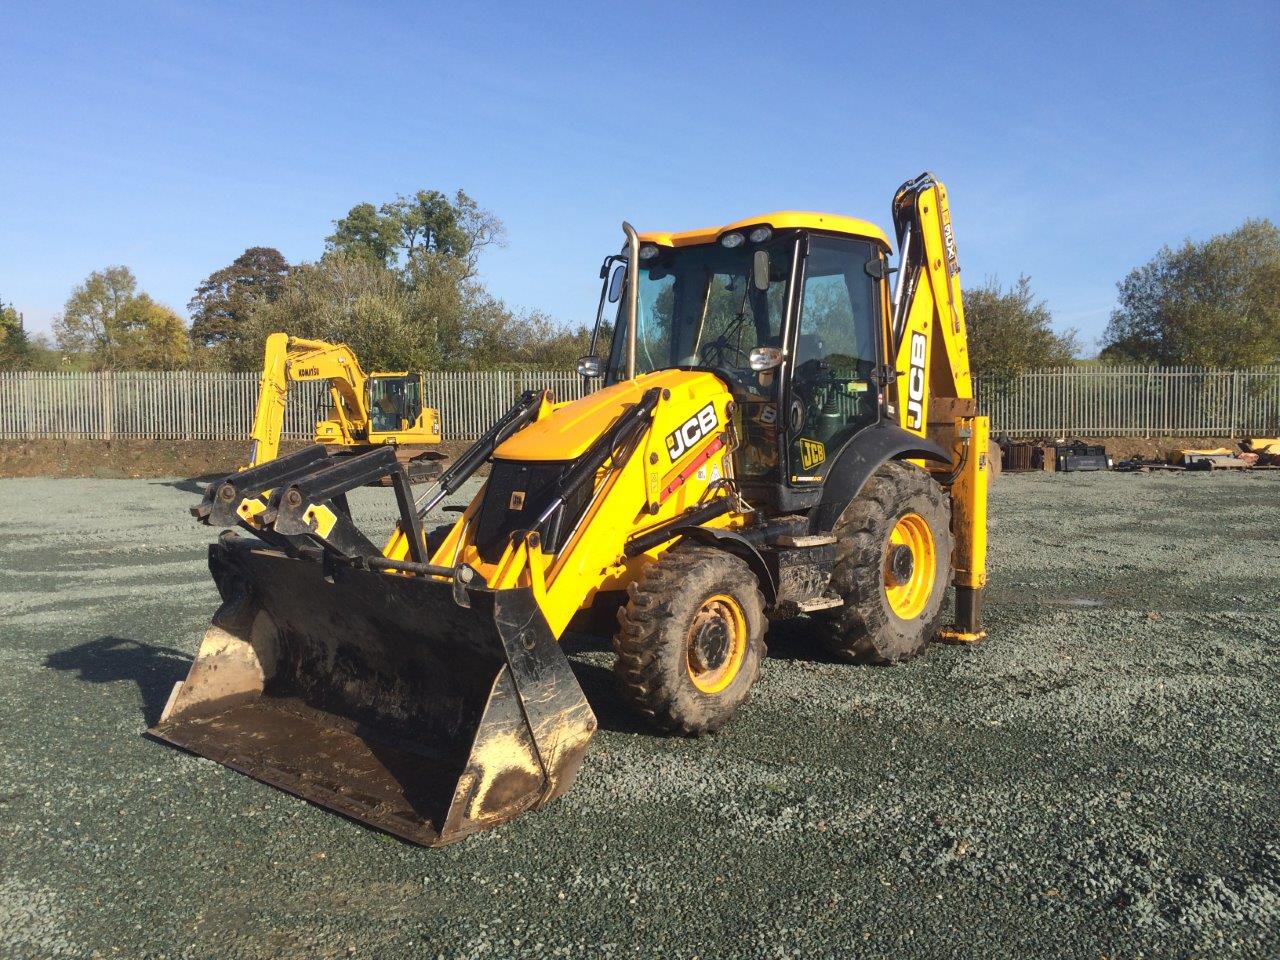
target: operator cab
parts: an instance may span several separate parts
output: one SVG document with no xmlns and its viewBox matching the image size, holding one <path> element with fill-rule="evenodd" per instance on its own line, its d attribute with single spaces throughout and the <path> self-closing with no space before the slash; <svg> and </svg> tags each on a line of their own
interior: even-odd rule
<svg viewBox="0 0 1280 960">
<path fill-rule="evenodd" d="M 815 503 L 835 454 L 854 436 L 885 416 L 882 383 L 886 382 L 887 237 L 870 223 L 822 214 L 779 213 L 717 229 L 678 234 L 648 234 L 640 236 L 636 320 L 635 375 L 669 368 L 706 369 L 728 383 L 736 400 L 735 429 L 741 443 L 734 465 L 745 496 L 786 509 L 802 509 Z M 578 365 L 584 375 L 602 375 L 607 385 L 627 379 L 627 258 L 625 253 L 606 259 L 601 271 L 603 284 L 591 354 Z M 596 344 L 611 336 L 607 359 L 596 357 Z"/>
<path fill-rule="evenodd" d="M 421 374 L 387 374 L 370 376 L 368 383 L 368 408 L 370 412 L 370 428 L 372 433 L 399 432 L 415 429 L 422 414 L 423 404 Z"/>
</svg>

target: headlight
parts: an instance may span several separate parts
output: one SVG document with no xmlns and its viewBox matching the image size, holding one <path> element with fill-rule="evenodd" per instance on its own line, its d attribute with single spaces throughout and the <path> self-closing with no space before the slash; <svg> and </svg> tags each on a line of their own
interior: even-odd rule
<svg viewBox="0 0 1280 960">
<path fill-rule="evenodd" d="M 767 226 L 762 226 L 752 229 L 747 238 L 753 243 L 762 243 L 768 240 L 772 234 L 771 228 Z"/>
<path fill-rule="evenodd" d="M 648 260 L 658 256 L 659 250 L 657 246 L 651 244 L 647 244 L 640 247 L 639 252 L 639 258 L 642 260 Z"/>
<path fill-rule="evenodd" d="M 720 241 L 721 245 L 727 248 L 735 248 L 741 246 L 745 241 L 743 234 L 736 232 L 731 232 L 721 237 Z"/>
</svg>

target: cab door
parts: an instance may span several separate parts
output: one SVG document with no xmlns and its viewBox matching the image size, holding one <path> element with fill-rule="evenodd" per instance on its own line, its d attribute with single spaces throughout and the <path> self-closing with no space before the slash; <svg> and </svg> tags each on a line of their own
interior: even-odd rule
<svg viewBox="0 0 1280 960">
<path fill-rule="evenodd" d="M 788 482 L 799 487 L 821 484 L 836 453 L 857 434 L 880 420 L 880 394 L 874 375 L 883 364 L 883 282 L 872 274 L 880 274 L 881 252 L 871 241 L 811 234 L 803 261 L 797 317 L 790 347 L 792 370 L 786 398 L 785 446 Z"/>
</svg>

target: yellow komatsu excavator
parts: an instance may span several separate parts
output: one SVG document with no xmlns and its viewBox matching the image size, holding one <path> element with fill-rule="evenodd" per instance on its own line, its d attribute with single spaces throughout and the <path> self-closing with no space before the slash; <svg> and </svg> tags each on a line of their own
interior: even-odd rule
<svg viewBox="0 0 1280 960">
<path fill-rule="evenodd" d="M 611 619 L 619 694 L 660 731 L 694 735 L 716 730 L 742 706 L 762 667 L 768 619 L 804 615 L 813 638 L 846 659 L 894 662 L 918 655 L 932 639 L 977 642 L 985 574 L 988 425 L 975 411 L 954 239 L 944 185 L 926 173 L 899 188 L 892 203 L 899 258 L 892 270 L 888 237 L 870 222 L 825 214 L 781 212 L 687 233 L 638 233 L 625 223 L 626 246 L 604 261 L 595 348 L 579 369 L 606 386 L 578 401 L 557 404 L 548 393 L 527 393 L 415 502 L 400 463 L 378 450 L 336 466 L 299 454 L 277 460 L 271 476 L 206 497 L 194 513 L 207 524 L 240 526 L 210 547 L 210 567 L 223 600 L 186 680 L 177 686 L 153 735 L 420 844 L 442 845 L 542 806 L 568 789 L 597 725 L 558 641 L 565 632 Z M 390 476 L 398 501 L 399 523 L 380 547 L 359 530 L 337 498 L 376 476 Z M 488 478 L 453 524 L 426 532 L 422 519 L 487 462 Z"/>
<path fill-rule="evenodd" d="M 327 381 L 329 389 L 327 412 L 316 421 L 314 440 L 332 455 L 347 456 L 362 453 L 381 445 L 392 445 L 407 467 L 412 483 L 433 479 L 440 474 L 440 455 L 433 450 L 442 441 L 438 411 L 424 405 L 424 378 L 420 372 L 378 372 L 366 375 L 353 351 L 346 345 L 273 333 L 266 338 L 260 391 L 251 433 L 252 447 L 246 471 L 276 459 L 284 423 L 289 382 Z"/>
</svg>

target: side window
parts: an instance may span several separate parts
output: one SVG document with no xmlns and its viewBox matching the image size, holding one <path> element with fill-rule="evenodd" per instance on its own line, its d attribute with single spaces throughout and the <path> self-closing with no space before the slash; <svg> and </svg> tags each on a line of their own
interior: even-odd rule
<svg viewBox="0 0 1280 960">
<path fill-rule="evenodd" d="M 813 238 L 807 260 L 796 355 L 797 366 L 815 360 L 849 371 L 865 367 L 868 371 L 876 362 L 877 282 L 865 273 L 865 264 L 876 254 L 869 243 L 827 238 Z"/>
<path fill-rule="evenodd" d="M 405 379 L 405 394 L 404 417 L 410 428 L 416 423 L 422 413 L 422 398 L 420 388 L 420 382 L 417 377 L 410 377 Z"/>
<path fill-rule="evenodd" d="M 794 373 L 788 410 L 790 472 L 793 480 L 820 479 L 832 456 L 853 434 L 876 420 L 878 413 L 876 393 L 870 377 L 878 361 L 879 293 L 876 281 L 865 272 L 866 263 L 877 255 L 870 242 L 814 236 L 806 259 L 801 308 L 794 350 Z"/>
</svg>

